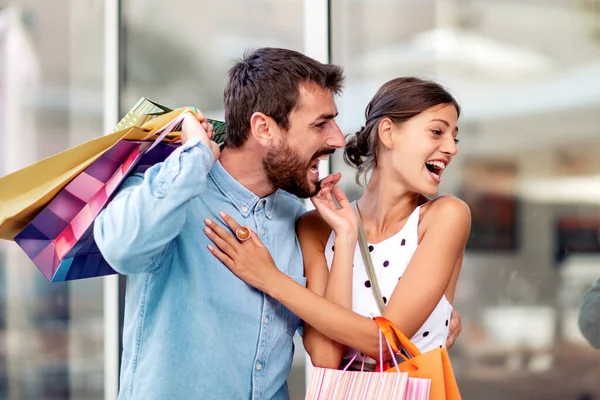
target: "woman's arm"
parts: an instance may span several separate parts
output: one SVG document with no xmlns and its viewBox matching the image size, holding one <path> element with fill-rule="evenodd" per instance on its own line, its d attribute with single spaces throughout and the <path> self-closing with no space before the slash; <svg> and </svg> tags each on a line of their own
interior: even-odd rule
<svg viewBox="0 0 600 400">
<path fill-rule="evenodd" d="M 352 302 L 351 286 L 352 282 L 352 260 L 347 260 L 348 256 L 341 243 L 335 243 L 336 249 L 334 263 L 338 264 L 336 270 L 334 264 L 329 272 L 325 256 L 325 248 L 331 229 L 315 211 L 310 211 L 302 216 L 298 221 L 296 229 L 303 255 L 305 275 L 307 279 L 307 288 L 313 292 L 333 302 L 351 310 Z M 330 339 L 305 322 L 303 334 L 303 344 L 314 366 L 329 368 L 337 368 L 343 356 L 345 346 Z M 351 267 L 339 268 L 341 262 L 349 262 Z"/>
<path fill-rule="evenodd" d="M 211 222 L 208 235 L 221 250 L 211 246 L 210 251 L 224 263 L 238 277 L 282 303 L 312 327 L 333 340 L 362 352 L 375 359 L 379 359 L 379 331 L 376 323 L 301 286 L 278 270 L 268 251 L 253 232 L 252 240 L 241 245 L 230 233 Z M 417 331 L 430 314 L 448 287 L 457 261 L 464 249 L 470 229 L 470 212 L 466 203 L 451 197 L 438 199 L 428 210 L 430 223 L 405 273 L 399 282 L 383 314 L 410 338 Z M 225 221 L 234 230 L 239 226 L 231 217 L 226 216 Z"/>
<path fill-rule="evenodd" d="M 417 248 L 405 272 L 396 287 L 387 305 L 384 316 L 397 325 L 408 338 L 412 337 L 423 324 L 431 314 L 443 295 L 448 293 L 451 297 L 449 301 L 453 301 L 454 293 L 454 287 L 459 274 L 455 267 L 462 265 L 462 257 L 470 229 L 470 212 L 467 205 L 459 199 L 449 196 L 437 199 L 429 205 L 428 214 L 421 223 L 426 224 L 425 231 Z"/>
<path fill-rule="evenodd" d="M 460 254 L 453 268 L 453 273 L 451 278 L 447 289 L 445 293 L 447 299 L 450 304 L 453 304 L 455 296 L 455 291 L 459 275 L 461 270 L 462 264 L 464 257 L 464 249 Z"/>
<path fill-rule="evenodd" d="M 357 214 L 343 192 L 335 186 L 342 175 L 338 173 L 329 176 L 321 181 L 321 189 L 311 200 L 316 209 L 303 215 L 298 222 L 296 231 L 302 251 L 308 288 L 328 300 L 351 310 L 352 302 L 353 262 L 357 241 Z M 310 356 L 313 365 L 323 367 L 338 368 L 343 357 L 345 346 L 326 337 L 306 323 L 307 328 L 303 336 L 305 348 Z M 333 230 L 335 234 L 333 258 L 331 268 L 328 268 L 325 252 L 329 237 Z"/>
</svg>

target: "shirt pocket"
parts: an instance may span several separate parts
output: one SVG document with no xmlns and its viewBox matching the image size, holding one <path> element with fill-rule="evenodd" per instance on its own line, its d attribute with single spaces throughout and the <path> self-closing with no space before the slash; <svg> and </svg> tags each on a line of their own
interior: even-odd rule
<svg viewBox="0 0 600 400">
<path fill-rule="evenodd" d="M 285 308 L 286 329 L 286 333 L 292 337 L 298 329 L 301 323 L 301 319 L 297 316 L 289 309 Z M 290 276 L 291 280 L 292 279 L 304 287 L 306 287 L 306 278 L 299 276 Z"/>
</svg>

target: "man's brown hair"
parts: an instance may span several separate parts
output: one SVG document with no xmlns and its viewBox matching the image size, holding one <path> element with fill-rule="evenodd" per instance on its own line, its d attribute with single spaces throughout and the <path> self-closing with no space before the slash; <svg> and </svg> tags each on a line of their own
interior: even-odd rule
<svg viewBox="0 0 600 400">
<path fill-rule="evenodd" d="M 228 72 L 229 79 L 224 92 L 224 100 L 225 120 L 227 124 L 227 135 L 225 141 L 227 147 L 241 147 L 246 141 L 250 132 L 250 120 L 253 113 L 261 112 L 270 117 L 283 129 L 289 129 L 289 113 L 298 106 L 299 96 L 299 89 L 301 84 L 315 84 L 322 88 L 331 90 L 335 94 L 340 94 L 344 78 L 342 69 L 334 65 L 321 63 L 296 51 L 276 48 L 261 48 L 244 55 Z"/>
</svg>

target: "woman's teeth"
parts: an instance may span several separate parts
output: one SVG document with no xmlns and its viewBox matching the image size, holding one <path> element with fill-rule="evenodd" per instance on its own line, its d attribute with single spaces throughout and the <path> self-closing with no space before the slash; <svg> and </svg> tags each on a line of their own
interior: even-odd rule
<svg viewBox="0 0 600 400">
<path fill-rule="evenodd" d="M 446 166 L 445 163 L 444 163 L 440 161 L 427 161 L 426 164 L 434 167 L 438 169 L 439 170 L 444 170 Z"/>
</svg>

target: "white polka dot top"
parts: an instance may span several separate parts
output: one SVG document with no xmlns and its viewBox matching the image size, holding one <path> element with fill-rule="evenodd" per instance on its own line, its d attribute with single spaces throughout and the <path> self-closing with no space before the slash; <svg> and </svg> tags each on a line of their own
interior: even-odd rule
<svg viewBox="0 0 600 400">
<path fill-rule="evenodd" d="M 418 245 L 418 229 L 420 206 L 412 212 L 403 228 L 395 235 L 377 244 L 369 244 L 369 248 L 375 273 L 377 277 L 384 303 L 390 298 L 398 281 L 404 273 Z M 449 321 L 452 310 L 452 306 L 444 295 L 438 304 L 423 325 L 411 339 L 421 352 L 425 352 L 437 347 L 445 345 L 448 334 Z M 352 311 L 370 318 L 381 315 L 375 301 L 358 243 L 354 254 Z M 325 255 L 329 269 L 333 262 L 335 232 L 331 232 L 325 251 Z M 344 358 L 352 358 L 355 351 L 349 348 Z"/>
</svg>

